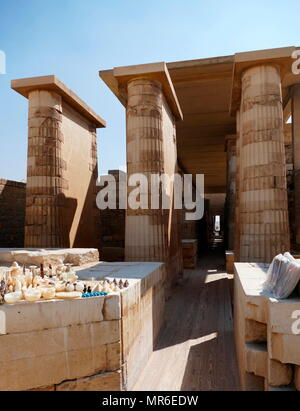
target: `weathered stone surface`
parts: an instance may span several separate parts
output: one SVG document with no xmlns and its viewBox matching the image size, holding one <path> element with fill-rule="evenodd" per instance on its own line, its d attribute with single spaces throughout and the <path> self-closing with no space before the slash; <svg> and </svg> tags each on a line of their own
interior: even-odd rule
<svg viewBox="0 0 300 411">
<path fill-rule="evenodd" d="M 246 342 L 266 342 L 267 340 L 267 325 L 253 320 L 250 320 L 246 319 L 246 329 L 245 338 Z"/>
<path fill-rule="evenodd" d="M 230 251 L 226 251 L 225 255 L 226 257 L 226 272 L 229 274 L 233 274 L 234 272 L 234 253 Z M 233 237 L 233 234 L 232 235 Z"/>
<path fill-rule="evenodd" d="M 133 75 L 126 81 L 127 101 L 126 109 L 127 131 L 127 166 L 128 178 L 137 173 L 141 173 L 146 176 L 165 173 L 171 175 L 177 172 L 176 132 L 174 112 L 172 112 L 177 103 L 171 108 L 168 103 L 168 97 L 161 82 L 162 78 L 166 73 L 166 68 L 159 67 L 164 71 L 152 73 L 150 77 L 136 75 L 136 68 L 127 68 Z M 164 262 L 166 266 L 167 278 L 166 283 L 169 288 L 175 284 L 182 273 L 182 256 L 180 240 L 181 218 L 179 211 L 174 210 L 172 196 L 168 196 L 168 207 L 164 209 L 158 204 L 157 209 L 127 209 L 126 216 L 125 239 L 125 261 L 151 261 Z M 143 189 L 140 199 L 147 197 L 154 185 L 153 180 L 149 181 L 147 189 Z M 171 182 L 167 182 L 164 190 L 171 193 L 173 189 Z M 174 89 L 166 85 L 170 95 L 174 95 Z M 162 197 L 160 190 L 156 199 L 158 200 Z M 153 69 L 150 64 L 149 70 Z"/>
<path fill-rule="evenodd" d="M 100 374 L 85 378 L 80 379 L 73 381 L 66 381 L 61 384 L 56 385 L 56 391 L 119 391 L 122 389 L 121 382 L 121 372 L 120 371 L 114 372 Z"/>
<path fill-rule="evenodd" d="M 293 318 L 293 313 L 298 310 L 300 311 L 300 299 L 289 299 L 280 301 L 275 299 L 271 299 L 269 305 L 269 314 L 270 330 L 272 333 L 285 334 L 292 334 L 292 329 L 294 321 L 295 323 L 295 318 Z M 299 338 L 300 341 L 300 335 Z"/>
<path fill-rule="evenodd" d="M 52 386 L 48 386 L 36 388 L 28 390 L 29 391 L 55 391 L 55 387 L 53 384 Z"/>
<path fill-rule="evenodd" d="M 295 369 L 295 373 L 294 378 L 295 386 L 298 391 L 300 391 L 300 366 L 296 366 Z"/>
<path fill-rule="evenodd" d="M 0 306 L 0 334 L 26 333 L 26 332 L 65 327 L 70 325 L 83 324 L 91 322 L 98 322 L 103 320 L 102 310 L 103 312 L 104 296 L 98 298 L 67 300 L 63 300 L 41 301 L 33 303 L 26 302 L 14 305 L 4 305 Z"/>
<path fill-rule="evenodd" d="M 273 334 L 271 336 L 271 358 L 275 359 L 283 363 L 300 365 L 300 335 Z"/>
<path fill-rule="evenodd" d="M 278 300 L 262 294 L 262 287 L 266 274 L 266 267 L 259 264 L 235 263 L 235 329 L 236 345 L 242 386 L 243 390 L 251 390 L 253 386 L 253 381 L 257 382 L 262 381 L 252 378 L 254 373 L 263 379 L 262 389 L 271 390 L 275 387 L 285 388 L 293 381 L 293 368 L 300 365 L 300 352 L 299 335 L 293 334 L 292 327 L 293 318 L 292 313 L 299 310 L 300 298 L 292 298 L 285 300 Z M 267 348 L 259 344 L 247 344 L 246 341 L 263 341 L 267 343 Z"/>
<path fill-rule="evenodd" d="M 274 386 L 285 386 L 289 385 L 292 381 L 293 375 L 293 371 L 291 366 L 274 360 L 270 360 L 269 363 L 268 368 L 269 366 L 268 373 L 268 381 L 269 385 Z"/>
<path fill-rule="evenodd" d="M 119 342 L 107 345 L 106 358 L 106 370 L 109 371 L 113 371 L 117 370 L 121 368 L 121 346 L 120 342 Z"/>
<path fill-rule="evenodd" d="M 0 248 L 0 263 L 11 263 L 15 261 L 19 262 L 21 264 L 34 265 L 38 265 L 42 263 L 54 264 L 71 263 L 78 266 L 99 261 L 99 253 L 97 249 L 87 249 L 83 248 L 79 249 L 31 249 L 21 249 L 11 248 L 13 249 Z"/>
<path fill-rule="evenodd" d="M 277 67 L 270 65 L 260 65 L 243 70 L 242 79 L 242 93 L 240 109 L 240 165 L 242 178 L 240 182 L 240 216 L 239 220 L 240 228 L 239 261 L 270 263 L 275 255 L 290 249 L 285 158 L 283 123 L 282 94 L 280 73 Z M 272 237 L 272 244 L 270 240 L 270 233 Z"/>
<path fill-rule="evenodd" d="M 9 180 L 0 179 L 0 247 L 24 247 L 24 232 L 25 218 L 26 196 L 26 184 L 21 182 L 17 182 Z"/>
<path fill-rule="evenodd" d="M 26 390 L 37 387 L 53 385 L 65 380 L 68 374 L 67 369 L 66 356 L 64 352 L 54 354 L 46 355 L 39 357 L 34 356 L 30 358 L 23 358 L 12 361 L 0 361 L 1 378 L 0 379 L 0 390 Z"/>
</svg>

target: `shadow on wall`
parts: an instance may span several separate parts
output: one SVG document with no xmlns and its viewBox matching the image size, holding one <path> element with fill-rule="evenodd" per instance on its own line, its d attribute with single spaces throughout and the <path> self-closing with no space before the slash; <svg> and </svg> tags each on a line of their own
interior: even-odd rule
<svg viewBox="0 0 300 411">
<path fill-rule="evenodd" d="M 24 232 L 25 218 L 26 196 L 26 183 L 12 181 L 8 180 L 0 179 L 0 248 L 23 247 L 24 245 Z"/>
</svg>

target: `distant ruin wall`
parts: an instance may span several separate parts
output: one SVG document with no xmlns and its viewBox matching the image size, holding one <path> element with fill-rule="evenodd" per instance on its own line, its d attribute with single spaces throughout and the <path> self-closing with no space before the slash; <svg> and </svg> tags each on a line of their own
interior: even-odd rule
<svg viewBox="0 0 300 411">
<path fill-rule="evenodd" d="M 24 247 L 24 232 L 25 214 L 26 192 L 26 184 L 9 180 L 0 179 L 0 248 L 11 247 Z"/>
</svg>

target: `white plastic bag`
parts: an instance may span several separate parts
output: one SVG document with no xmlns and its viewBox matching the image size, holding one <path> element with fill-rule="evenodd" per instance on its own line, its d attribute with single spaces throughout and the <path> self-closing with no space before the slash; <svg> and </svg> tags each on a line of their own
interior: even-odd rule
<svg viewBox="0 0 300 411">
<path fill-rule="evenodd" d="M 263 291 L 270 293 L 277 299 L 284 299 L 289 297 L 295 289 L 297 285 L 300 280 L 300 260 L 299 262 L 292 257 L 290 253 L 285 253 L 284 255 L 280 254 L 275 257 L 272 262 L 268 270 L 267 278 L 263 286 Z"/>
</svg>

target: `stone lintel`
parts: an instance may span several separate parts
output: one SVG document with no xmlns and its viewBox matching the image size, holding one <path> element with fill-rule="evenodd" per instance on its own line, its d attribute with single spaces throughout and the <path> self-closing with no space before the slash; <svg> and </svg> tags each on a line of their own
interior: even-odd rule
<svg viewBox="0 0 300 411">
<path fill-rule="evenodd" d="M 49 75 L 45 76 L 19 79 L 11 80 L 11 88 L 16 91 L 24 97 L 28 98 L 30 92 L 36 90 L 46 90 L 55 92 L 58 94 L 69 104 L 77 111 L 86 118 L 97 128 L 102 128 L 106 127 L 106 122 L 98 115 L 69 88 L 54 75 Z"/>
<path fill-rule="evenodd" d="M 174 116 L 178 120 L 182 120 L 183 116 L 177 97 L 167 66 L 165 62 L 161 62 L 155 63 L 118 67 L 117 67 L 112 70 L 100 71 L 99 73 L 100 77 L 117 97 L 125 107 L 127 102 L 127 83 L 131 80 L 137 78 L 145 78 L 157 81 L 161 83 L 163 92 L 171 110 Z"/>
<path fill-rule="evenodd" d="M 292 74 L 292 64 L 296 61 L 292 57 L 293 52 L 299 48 L 293 46 L 291 47 L 287 47 L 239 53 L 235 54 L 235 59 L 233 73 L 230 108 L 230 114 L 234 116 L 239 108 L 241 97 L 241 81 L 242 73 L 249 68 L 261 65 L 276 65 L 280 70 L 282 80 L 283 92 L 283 96 L 284 100 L 288 99 L 288 88 L 294 84 L 299 83 L 299 75 Z"/>
</svg>

